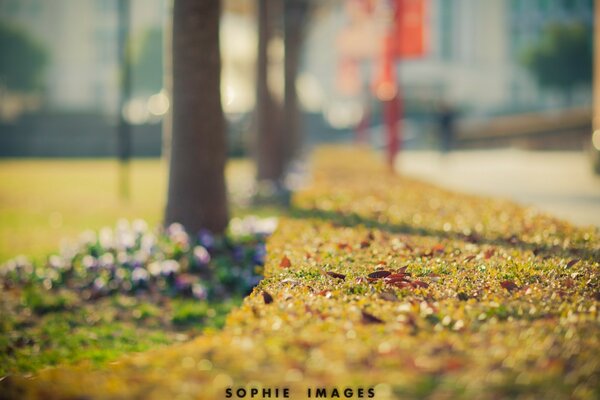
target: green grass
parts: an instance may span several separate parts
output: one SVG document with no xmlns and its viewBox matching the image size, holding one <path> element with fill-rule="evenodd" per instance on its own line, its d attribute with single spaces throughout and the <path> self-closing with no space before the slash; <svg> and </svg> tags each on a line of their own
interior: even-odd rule
<svg viewBox="0 0 600 400">
<path fill-rule="evenodd" d="M 1 288 L 3 292 L 0 298 L 0 375 L 33 372 L 47 366 L 89 360 L 97 366 L 126 353 L 146 350 L 188 339 L 208 328 L 220 329 L 230 309 L 242 301 L 238 297 L 223 303 L 208 303 L 186 298 L 161 299 L 159 303 L 154 299 L 119 296 L 88 302 L 81 301 L 76 293 L 66 290 L 50 291 L 34 286 Z M 118 197 L 119 168 L 116 160 L 0 160 L 0 264 L 18 255 L 25 255 L 30 259 L 40 261 L 50 254 L 58 253 L 62 242 L 74 242 L 82 232 L 114 225 L 120 218 L 131 219 L 143 218 L 151 227 L 160 223 L 165 202 L 167 169 L 164 161 L 156 159 L 133 160 L 130 167 L 131 179 L 130 197 L 127 202 Z M 244 208 L 239 203 L 252 180 L 254 172 L 252 164 L 246 160 L 233 160 L 228 165 L 227 178 L 235 216 L 251 213 L 268 214 L 277 211 L 271 208 Z"/>
<path fill-rule="evenodd" d="M 118 163 L 113 160 L 61 160 L 20 160 L 0 161 L 0 260 L 4 261 L 19 254 L 38 257 L 57 250 L 62 239 L 76 238 L 86 229 L 98 229 L 107 225 L 113 225 L 120 218 L 144 218 L 150 225 L 160 222 L 166 191 L 166 167 L 160 160 L 134 160 L 131 166 L 131 197 L 129 202 L 121 201 L 118 195 Z"/>
<path fill-rule="evenodd" d="M 220 303 L 210 303 L 181 298 L 169 299 L 163 298 L 160 304 L 141 298 L 119 295 L 90 302 L 81 301 L 75 293 L 65 290 L 50 292 L 35 286 L 28 286 L 21 289 L 5 290 L 0 301 L 0 376 L 17 373 L 30 373 L 48 366 L 73 363 L 85 360 L 95 365 L 101 365 L 124 354 L 152 349 L 165 345 L 187 340 L 208 328 L 219 329 L 223 326 L 225 315 L 240 302 L 239 298 Z"/>
</svg>

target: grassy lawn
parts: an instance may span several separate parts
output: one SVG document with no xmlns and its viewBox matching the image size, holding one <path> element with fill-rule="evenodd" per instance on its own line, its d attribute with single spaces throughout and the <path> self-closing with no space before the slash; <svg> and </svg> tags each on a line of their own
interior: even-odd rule
<svg viewBox="0 0 600 400">
<path fill-rule="evenodd" d="M 594 399 L 600 396 L 600 321 L 598 311 L 600 296 L 600 242 L 598 230 L 577 228 L 559 220 L 508 202 L 458 194 L 416 181 L 388 174 L 371 154 L 348 150 L 329 149 L 320 151 L 315 159 L 313 185 L 295 196 L 291 211 L 268 241 L 264 281 L 228 316 L 223 330 L 204 334 L 191 341 L 125 357 L 100 369 L 84 365 L 41 371 L 35 380 L 12 377 L 0 383 L 10 393 L 29 396 L 148 398 L 224 398 L 228 387 L 289 387 L 293 398 L 308 398 L 307 388 L 325 388 L 328 398 L 341 398 L 346 387 L 356 393 L 372 388 L 377 399 L 414 398 L 545 398 Z"/>
<path fill-rule="evenodd" d="M 85 229 L 97 230 L 105 226 L 113 226 L 120 217 L 132 220 L 140 217 L 153 226 L 161 221 L 166 198 L 167 168 L 165 162 L 157 159 L 134 160 L 130 165 L 131 181 L 131 197 L 129 201 L 121 201 L 118 195 L 119 169 L 116 160 L 51 160 L 0 160 L 0 263 L 21 254 L 36 258 L 58 251 L 62 240 L 75 240 Z M 252 181 L 254 167 L 248 160 L 236 160 L 229 163 L 227 173 L 230 189 L 236 197 L 244 195 L 237 192 L 246 190 L 247 183 Z"/>
<path fill-rule="evenodd" d="M 119 293 L 92 299 L 82 299 L 82 278 L 69 280 L 75 287 L 65 287 L 66 282 L 51 276 L 55 281 L 51 288 L 44 287 L 52 280 L 37 277 L 53 270 L 45 264 L 49 254 L 58 254 L 62 244 L 76 245 L 85 230 L 97 231 L 105 226 L 114 227 L 119 219 L 144 219 L 151 228 L 161 222 L 166 190 L 166 165 L 162 160 L 133 160 L 131 167 L 131 196 L 128 202 L 118 198 L 118 164 L 113 160 L 0 160 L 0 265 L 9 259 L 22 254 L 35 261 L 36 269 L 23 283 L 0 275 L 0 288 L 3 292 L 0 298 L 0 376 L 10 373 L 28 373 L 47 366 L 84 360 L 100 365 L 124 353 L 146 350 L 167 344 L 188 340 L 207 328 L 221 328 L 228 310 L 241 302 L 242 292 L 223 301 L 205 300 L 170 294 L 134 295 Z M 276 210 L 243 207 L 254 172 L 252 164 L 245 160 L 235 160 L 228 164 L 227 177 L 234 215 L 239 216 L 249 213 L 270 214 Z M 234 263 L 229 254 L 220 254 L 211 262 L 220 264 L 221 271 Z M 250 244 L 236 243 L 247 251 Z M 75 262 L 81 263 L 81 257 L 75 257 Z M 230 279 L 225 275 L 214 279 Z"/>
<path fill-rule="evenodd" d="M 101 365 L 125 353 L 144 351 L 168 344 L 186 341 L 208 328 L 218 329 L 223 326 L 225 315 L 241 301 L 237 297 L 224 302 L 208 303 L 186 298 L 162 299 L 160 304 L 147 299 L 121 295 L 107 297 L 93 302 L 82 301 L 71 291 L 48 292 L 32 285 L 21 290 L 5 290 L 0 305 L 0 376 L 10 373 L 29 373 L 48 366 L 84 361 L 97 365 Z"/>
</svg>

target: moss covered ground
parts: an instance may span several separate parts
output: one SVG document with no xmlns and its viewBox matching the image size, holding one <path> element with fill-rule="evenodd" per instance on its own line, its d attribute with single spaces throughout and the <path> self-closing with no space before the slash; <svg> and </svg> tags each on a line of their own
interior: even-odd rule
<svg viewBox="0 0 600 400">
<path fill-rule="evenodd" d="M 295 195 L 289 216 L 280 220 L 278 231 L 268 240 L 265 278 L 238 308 L 231 312 L 222 331 L 206 332 L 191 341 L 125 357 L 98 368 L 88 363 L 42 370 L 33 377 L 9 376 L 0 383 L 0 398 L 226 398 L 227 389 L 249 388 L 288 388 L 291 398 L 316 398 L 316 388 L 324 388 L 328 398 L 368 398 L 371 388 L 376 398 L 600 398 L 600 320 L 597 312 L 600 300 L 600 238 L 596 228 L 582 229 L 506 201 L 463 195 L 388 173 L 370 152 L 329 147 L 315 153 L 311 186 Z"/>
</svg>

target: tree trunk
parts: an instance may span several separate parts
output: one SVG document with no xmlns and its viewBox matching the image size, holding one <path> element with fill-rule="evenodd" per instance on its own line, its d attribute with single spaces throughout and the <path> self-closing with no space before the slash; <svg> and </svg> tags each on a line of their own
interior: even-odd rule
<svg viewBox="0 0 600 400">
<path fill-rule="evenodd" d="M 163 89 L 168 99 L 172 99 L 173 85 L 172 56 L 173 22 L 172 18 L 173 12 L 173 4 L 170 2 L 165 2 L 164 6 L 165 18 L 163 25 L 163 85 Z M 169 112 L 163 116 L 162 125 L 162 158 L 168 163 L 170 162 L 172 135 L 172 112 Z"/>
<path fill-rule="evenodd" d="M 222 233 L 228 224 L 228 212 L 224 171 L 226 159 L 226 146 L 225 127 L 220 94 L 220 74 L 219 29 L 220 7 L 218 0 L 174 0 L 172 51 L 173 90 L 172 97 L 172 141 L 170 163 L 168 197 L 165 219 L 166 225 L 177 221 L 193 234 L 204 228 L 216 233 Z"/>
<path fill-rule="evenodd" d="M 298 102 L 296 87 L 296 80 L 300 64 L 300 58 L 304 35 L 304 25 L 309 6 L 307 0 L 289 0 L 284 3 L 284 31 L 285 51 L 284 72 L 285 76 L 284 125 L 286 134 L 285 147 L 285 164 L 289 163 L 293 158 L 297 157 L 301 148 L 302 144 L 300 121 L 300 112 Z"/>
<path fill-rule="evenodd" d="M 256 109 L 256 116 L 257 138 L 255 151 L 258 181 L 270 181 L 277 184 L 282 178 L 284 169 L 283 161 L 284 157 L 281 112 L 280 108 L 269 89 L 268 84 L 269 58 L 267 49 L 269 41 L 274 33 L 274 18 L 277 14 L 278 3 L 273 2 L 279 0 L 258 0 L 258 41 L 257 64 Z"/>
</svg>

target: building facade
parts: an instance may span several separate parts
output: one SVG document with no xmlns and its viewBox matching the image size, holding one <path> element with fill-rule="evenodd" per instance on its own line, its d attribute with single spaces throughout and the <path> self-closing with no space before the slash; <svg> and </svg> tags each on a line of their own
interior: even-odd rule
<svg viewBox="0 0 600 400">
<path fill-rule="evenodd" d="M 105 113 L 115 113 L 118 102 L 118 93 L 119 71 L 117 47 L 118 33 L 118 0 L 1 0 L 0 5 L 0 19 L 21 27 L 26 30 L 47 49 L 49 60 L 45 73 L 44 106 L 52 110 L 93 111 Z M 165 12 L 163 0 L 132 0 L 131 21 L 131 32 L 133 38 L 144 33 L 149 28 L 162 26 Z"/>
</svg>

